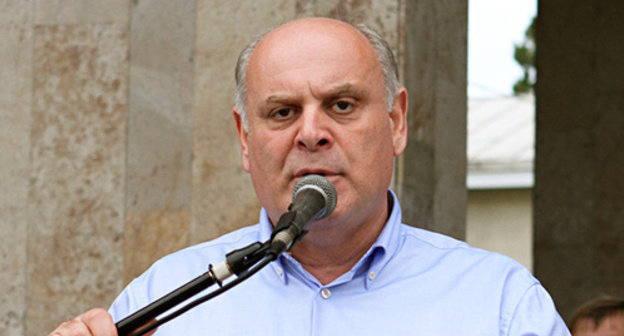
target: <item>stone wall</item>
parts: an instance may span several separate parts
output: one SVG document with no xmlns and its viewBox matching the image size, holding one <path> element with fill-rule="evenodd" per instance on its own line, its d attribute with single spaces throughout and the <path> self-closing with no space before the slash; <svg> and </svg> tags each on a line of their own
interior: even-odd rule
<svg viewBox="0 0 624 336">
<path fill-rule="evenodd" d="M 253 37 L 296 17 L 320 15 L 369 24 L 389 40 L 399 57 L 403 79 L 417 88 L 429 88 L 424 96 L 410 90 L 417 98 L 410 113 L 411 135 L 425 145 L 408 147 L 409 159 L 399 161 L 395 182 L 411 222 L 462 237 L 464 208 L 465 140 L 441 143 L 442 133 L 465 134 L 466 0 L 426 0 L 417 8 L 405 0 L 331 1 L 296 0 L 233 2 L 206 0 L 22 0 L 0 2 L 0 201 L 0 284 L 0 335 L 45 335 L 59 323 L 93 306 L 107 307 L 124 285 L 160 257 L 185 246 L 203 241 L 257 221 L 259 207 L 248 176 L 240 165 L 239 148 L 231 113 L 234 83 L 233 70 L 237 54 Z M 419 50 L 408 61 L 404 56 L 406 50 Z M 423 182 L 425 193 L 415 192 Z"/>
</svg>

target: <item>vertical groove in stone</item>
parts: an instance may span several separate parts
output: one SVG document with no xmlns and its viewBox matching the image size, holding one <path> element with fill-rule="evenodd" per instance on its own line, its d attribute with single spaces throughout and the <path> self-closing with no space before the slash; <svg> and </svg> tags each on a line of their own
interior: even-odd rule
<svg viewBox="0 0 624 336">
<path fill-rule="evenodd" d="M 93 306 L 107 306 L 121 288 L 122 262 L 122 250 L 125 132 L 127 100 L 127 30 L 126 25 L 106 25 L 56 26 L 38 26 L 34 30 L 33 83 L 33 122 L 30 136 L 31 146 L 30 189 L 29 194 L 28 267 L 27 330 L 29 335 L 47 334 L 58 323 Z"/>
<path fill-rule="evenodd" d="M 193 127 L 194 52 L 195 38 L 195 1 L 153 1 L 134 1 L 131 8 L 130 59 L 127 173 L 126 217 L 124 273 L 126 283 L 141 273 L 158 258 L 188 245 L 188 233 L 191 197 L 191 174 Z"/>
<path fill-rule="evenodd" d="M 25 311 L 27 290 L 26 283 L 27 252 L 26 248 L 28 217 L 26 206 L 28 202 L 28 173 L 30 141 L 29 136 L 31 119 L 30 108 L 32 101 L 32 22 L 31 3 L 27 1 L 15 2 L 0 2 L 0 97 L 0 233 L 0 283 L 2 287 L 0 294 L 0 335 L 23 335 L 25 331 Z"/>
</svg>

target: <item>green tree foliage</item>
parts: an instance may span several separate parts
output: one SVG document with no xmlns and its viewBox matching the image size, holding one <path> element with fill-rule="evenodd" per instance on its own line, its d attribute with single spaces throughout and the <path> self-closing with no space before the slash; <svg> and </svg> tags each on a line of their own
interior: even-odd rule
<svg viewBox="0 0 624 336">
<path fill-rule="evenodd" d="M 523 76 L 521 79 L 517 80 L 513 87 L 514 94 L 517 95 L 531 92 L 535 84 L 536 77 L 535 60 L 535 26 L 536 18 L 533 19 L 525 32 L 525 38 L 523 42 L 515 45 L 514 58 L 518 64 L 523 68 Z"/>
</svg>

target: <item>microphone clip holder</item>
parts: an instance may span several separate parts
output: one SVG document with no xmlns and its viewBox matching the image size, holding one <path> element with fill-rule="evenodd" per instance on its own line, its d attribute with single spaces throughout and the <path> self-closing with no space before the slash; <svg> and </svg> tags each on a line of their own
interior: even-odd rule
<svg viewBox="0 0 624 336">
<path fill-rule="evenodd" d="M 255 242 L 243 248 L 234 250 L 226 254 L 226 260 L 230 269 L 235 275 L 239 276 L 248 270 L 266 256 L 266 250 L 268 246 L 268 242 L 263 243 Z"/>
<path fill-rule="evenodd" d="M 280 218 L 271 235 L 271 244 L 267 252 L 267 253 L 275 256 L 275 258 L 284 251 L 290 251 L 292 247 L 300 241 L 308 232 L 307 230 L 298 228 L 294 223 L 297 214 L 297 210 L 291 210 L 292 204 L 289 207 L 289 211 L 283 214 Z M 291 241 L 287 244 L 281 239 L 276 239 L 276 235 L 286 233 L 286 236 L 290 237 Z"/>
</svg>

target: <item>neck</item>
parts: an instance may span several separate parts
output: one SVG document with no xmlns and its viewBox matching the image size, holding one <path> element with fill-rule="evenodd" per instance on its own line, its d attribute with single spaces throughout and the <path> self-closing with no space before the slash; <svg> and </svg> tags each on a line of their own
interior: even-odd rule
<svg viewBox="0 0 624 336">
<path fill-rule="evenodd" d="M 385 226 L 389 212 L 387 202 L 382 211 L 377 211 L 367 219 L 358 223 L 342 223 L 325 225 L 321 228 L 315 228 L 310 231 L 299 244 L 292 249 L 292 256 L 299 261 L 303 267 L 317 279 L 321 284 L 326 285 L 348 271 L 357 263 L 373 244 Z"/>
</svg>

